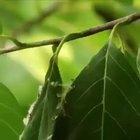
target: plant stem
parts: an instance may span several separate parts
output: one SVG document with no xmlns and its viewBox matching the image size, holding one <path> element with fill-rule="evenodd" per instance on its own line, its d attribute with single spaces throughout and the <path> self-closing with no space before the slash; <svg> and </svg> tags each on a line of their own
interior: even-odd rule
<svg viewBox="0 0 140 140">
<path fill-rule="evenodd" d="M 139 19 L 140 19 L 140 13 L 133 13 L 135 14 L 128 15 L 128 16 L 117 19 L 110 22 L 104 23 L 106 24 L 101 25 L 91 28 L 88 29 L 80 32 L 75 33 L 71 33 L 74 34 L 74 35 L 66 40 L 64 41 L 66 42 L 74 40 L 85 37 L 90 36 L 97 33 L 107 30 L 112 29 L 116 24 L 121 23 L 127 24 L 135 21 Z M 65 37 L 60 37 L 56 38 L 47 40 L 39 41 L 40 42 L 25 43 L 19 42 L 23 45 L 21 46 L 15 46 L 11 48 L 3 49 L 0 50 L 0 55 L 3 54 L 11 52 L 20 50 L 25 49 L 37 47 L 48 45 L 50 45 L 59 44 L 62 40 Z"/>
<path fill-rule="evenodd" d="M 12 33 L 12 34 L 14 37 L 19 35 L 23 33 L 29 32 L 33 26 L 38 25 L 40 24 L 55 12 L 56 12 L 60 5 L 58 4 L 61 2 L 56 2 L 55 0 L 55 2 L 51 4 L 51 5 L 47 7 L 47 9 L 42 10 L 40 14 L 36 17 L 33 18 L 29 20 L 24 23 L 22 23 L 24 24 L 14 30 Z"/>
</svg>

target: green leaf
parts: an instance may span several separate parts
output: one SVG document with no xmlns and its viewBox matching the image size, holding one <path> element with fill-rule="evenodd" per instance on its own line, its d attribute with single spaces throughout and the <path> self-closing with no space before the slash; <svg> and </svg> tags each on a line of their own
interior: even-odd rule
<svg viewBox="0 0 140 140">
<path fill-rule="evenodd" d="M 137 68 L 140 75 L 140 48 L 138 49 L 137 60 Z"/>
<path fill-rule="evenodd" d="M 3 30 L 1 22 L 0 23 L 0 36 L 2 34 Z"/>
<path fill-rule="evenodd" d="M 139 73 L 137 65 L 137 56 L 136 56 L 132 54 L 130 53 L 132 52 L 126 51 L 124 49 L 124 53 L 125 57 L 127 60 L 129 64 L 129 66 L 130 64 L 133 70 L 134 70 L 137 75 L 139 75 Z"/>
<path fill-rule="evenodd" d="M 138 77 L 134 71 L 128 63 L 121 51 L 112 45 L 107 44 L 90 62 L 79 75 L 76 79 L 72 85 L 72 89 L 67 93 L 64 103 L 64 110 L 59 116 L 55 128 L 55 132 L 52 140 L 115 140 L 139 140 L 140 136 L 139 129 L 140 131 L 140 85 L 140 81 Z"/>
<path fill-rule="evenodd" d="M 0 55 L 0 82 L 7 86 L 16 98 L 17 99 L 19 104 L 22 106 L 28 107 L 36 98 L 37 92 L 36 94 L 36 90 L 39 84 L 39 81 L 33 76 L 31 72 L 29 72 L 27 68 L 23 66 L 24 65 L 18 62 L 19 58 L 19 57 L 15 59 L 10 57 L 6 55 L 2 55 L 1 57 Z M 27 113 L 27 109 L 26 107 L 26 111 Z M 26 55 L 25 57 L 27 58 Z M 13 80 L 14 78 L 14 82 Z"/>
<path fill-rule="evenodd" d="M 98 2 L 96 3 L 94 8 L 97 14 L 101 16 L 105 21 L 111 21 L 121 17 L 126 16 L 135 12 L 138 12 L 138 9 L 133 8 L 135 7 L 129 6 L 127 5 L 132 0 L 117 0 L 121 2 L 119 3 L 116 1 L 111 1 L 100 2 L 102 3 Z M 139 36 L 140 28 L 139 24 L 131 24 L 122 28 L 120 28 L 118 32 L 121 37 L 122 38 L 125 45 L 125 49 L 127 50 L 134 55 L 138 54 L 137 53 L 137 50 L 139 42 Z M 103 10 L 106 9 L 108 10 Z M 124 3 L 128 3 L 126 4 Z M 134 35 L 135 33 L 135 37 Z"/>
<path fill-rule="evenodd" d="M 77 34 L 73 33 L 75 34 L 69 34 L 63 38 L 61 42 L 59 44 L 52 46 L 53 55 L 50 60 L 50 64 L 45 78 L 45 82 L 40 96 L 37 100 L 34 107 L 32 112 L 30 115 L 29 122 L 25 128 L 20 138 L 22 140 L 31 140 L 29 139 L 39 140 L 52 139 L 54 130 L 55 123 L 59 113 L 61 106 L 60 106 L 62 99 L 62 82 L 61 78 L 57 64 L 58 60 L 58 55 L 63 45 L 66 41 L 67 40 L 76 36 Z M 54 47 L 57 47 L 57 49 L 54 49 Z"/>
<path fill-rule="evenodd" d="M 0 83 L 0 135 L 1 139 L 6 140 L 10 139 L 11 140 L 18 140 L 18 138 L 23 128 L 23 123 L 22 123 L 23 118 L 22 116 L 21 109 L 17 101 L 13 95 L 9 90 L 9 89 L 4 86 L 4 85 Z"/>
<path fill-rule="evenodd" d="M 62 91 L 61 86 L 62 82 L 61 77 L 59 71 L 59 69 L 55 60 L 55 55 L 53 55 L 50 61 L 50 65 L 48 71 L 46 75 L 45 82 L 40 96 L 37 100 L 35 104 L 34 108 L 32 112 L 31 117 L 27 126 L 26 126 L 24 131 L 22 135 L 21 136 L 21 140 L 32 140 L 30 139 L 37 140 L 44 140 L 53 135 L 55 121 L 57 117 L 59 110 L 58 106 L 60 102 L 60 95 Z"/>
<path fill-rule="evenodd" d="M 125 5 L 133 5 L 133 0 L 116 0 L 119 2 Z"/>
<path fill-rule="evenodd" d="M 50 140 L 53 134 L 55 121 L 59 112 L 59 108 L 58 107 L 60 100 L 62 89 L 61 88 L 62 83 L 58 68 L 56 63 L 54 63 L 53 66 L 52 74 L 50 78 L 50 82 L 48 84 L 47 91 L 46 91 L 48 94 L 47 93 L 44 99 L 44 105 L 42 115 L 40 127 L 39 137 L 38 140 L 44 140 L 50 138 Z"/>
</svg>

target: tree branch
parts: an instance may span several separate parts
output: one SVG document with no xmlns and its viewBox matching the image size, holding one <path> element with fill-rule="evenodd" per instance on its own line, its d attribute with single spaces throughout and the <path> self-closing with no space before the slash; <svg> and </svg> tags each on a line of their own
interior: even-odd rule
<svg viewBox="0 0 140 140">
<path fill-rule="evenodd" d="M 59 7 L 59 3 L 61 2 L 56 2 L 52 3 L 49 7 L 46 8 L 48 9 L 44 9 L 37 17 L 33 18 L 28 21 L 27 21 L 22 25 L 18 28 L 13 31 L 12 36 L 16 36 L 22 33 L 30 31 L 30 29 L 34 26 L 39 24 L 43 22 L 44 20 L 55 12 L 56 12 L 56 11 Z"/>
<path fill-rule="evenodd" d="M 107 30 L 112 29 L 116 24 L 121 23 L 127 24 L 135 21 L 139 19 L 140 19 L 140 13 L 135 13 L 133 14 L 132 14 L 128 16 L 114 20 L 110 22 L 108 22 L 102 25 L 91 28 L 80 32 L 74 33 L 73 32 L 69 38 L 67 38 L 67 40 L 65 42 L 71 41 L 77 39 L 89 36 L 97 33 L 100 32 Z M 13 48 L 2 49 L 0 50 L 0 54 L 3 54 L 11 52 L 20 50 L 30 48 L 38 47 L 42 46 L 49 45 L 59 44 L 64 37 L 58 37 L 60 38 L 56 38 L 47 40 L 40 41 L 38 42 L 28 43 L 24 43 L 20 42 L 21 45 L 12 47 Z"/>
</svg>

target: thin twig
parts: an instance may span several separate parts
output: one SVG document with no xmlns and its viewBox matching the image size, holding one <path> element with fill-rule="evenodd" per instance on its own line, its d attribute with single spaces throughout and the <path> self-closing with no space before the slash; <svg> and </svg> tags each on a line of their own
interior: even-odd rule
<svg viewBox="0 0 140 140">
<path fill-rule="evenodd" d="M 28 21 L 27 21 L 22 25 L 13 31 L 12 36 L 16 36 L 22 33 L 27 32 L 34 26 L 40 24 L 41 23 L 47 18 L 55 12 L 56 12 L 56 11 L 59 7 L 59 3 L 61 2 L 56 2 L 52 3 L 47 9 L 45 9 L 42 11 L 41 12 L 37 17 L 33 18 Z"/>
<path fill-rule="evenodd" d="M 127 24 L 135 21 L 139 19 L 140 19 L 140 13 L 135 13 L 133 14 L 132 14 L 128 16 L 114 20 L 110 22 L 108 22 L 102 25 L 91 28 L 80 32 L 75 33 L 71 33 L 74 34 L 64 42 L 66 42 L 74 40 L 85 37 L 101 32 L 107 30 L 111 29 L 117 24 L 123 22 L 121 23 Z M 38 47 L 48 45 L 59 44 L 64 37 L 58 37 L 60 38 L 56 38 L 47 40 L 39 41 L 40 42 L 27 43 L 23 43 L 19 42 L 23 45 L 21 46 L 17 46 L 10 48 L 0 50 L 0 54 L 3 54 L 11 52 L 20 50 L 30 48 Z"/>
</svg>

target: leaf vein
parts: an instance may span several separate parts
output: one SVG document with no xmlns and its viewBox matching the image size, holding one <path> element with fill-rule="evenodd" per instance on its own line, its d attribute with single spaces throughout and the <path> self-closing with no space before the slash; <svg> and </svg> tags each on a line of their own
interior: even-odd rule
<svg viewBox="0 0 140 140">
<path fill-rule="evenodd" d="M 127 71 L 126 69 L 122 67 L 116 59 L 110 54 L 110 56 L 112 59 L 122 71 L 124 71 L 127 75 L 132 81 L 135 86 L 137 87 L 137 84 L 133 78 Z"/>
<path fill-rule="evenodd" d="M 19 136 L 18 132 L 11 126 L 5 121 L 1 119 L 0 118 L 0 122 L 7 126 L 16 136 Z"/>
<path fill-rule="evenodd" d="M 114 116 L 111 116 L 113 115 L 106 110 L 105 113 L 108 114 L 109 117 L 115 122 L 116 122 L 116 123 L 125 135 L 127 135 L 127 132 L 126 131 L 118 121 Z"/>
<path fill-rule="evenodd" d="M 131 102 L 132 101 L 129 101 L 128 97 L 127 97 L 122 89 L 109 77 L 107 75 L 107 79 L 119 90 L 121 94 L 125 99 L 126 101 L 136 113 L 139 117 L 140 114 L 135 107 Z"/>
<path fill-rule="evenodd" d="M 86 114 L 85 116 L 84 114 L 84 118 L 83 116 L 81 120 L 78 125 L 78 126 L 82 124 L 86 118 L 90 115 L 91 112 L 102 105 L 102 102 L 92 107 Z"/>
<path fill-rule="evenodd" d="M 91 85 L 91 86 L 88 87 L 81 95 L 77 100 L 76 103 L 84 96 L 85 96 L 86 93 L 97 84 L 104 79 L 102 78 L 98 79 L 98 80 L 93 82 Z"/>
<path fill-rule="evenodd" d="M 2 108 L 6 108 L 6 109 L 11 111 L 15 114 L 19 116 L 19 113 L 17 112 L 13 109 L 6 105 L 2 103 L 0 103 L 0 106 L 4 107 Z"/>
</svg>

